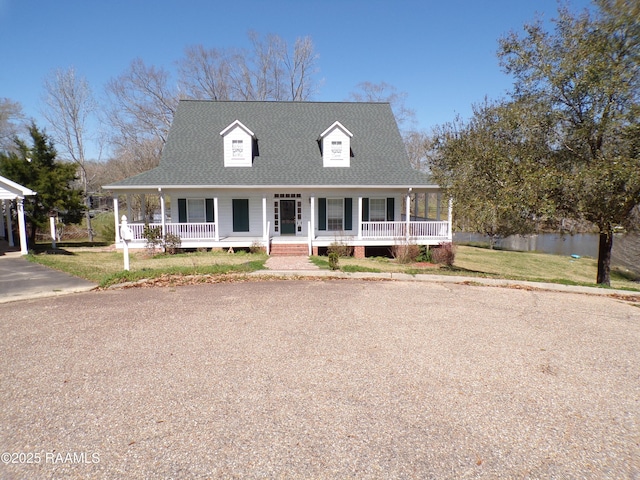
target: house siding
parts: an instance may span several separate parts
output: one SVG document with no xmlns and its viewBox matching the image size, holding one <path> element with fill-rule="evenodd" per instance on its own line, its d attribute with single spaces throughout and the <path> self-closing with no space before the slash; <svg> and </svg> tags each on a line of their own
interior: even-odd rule
<svg viewBox="0 0 640 480">
<path fill-rule="evenodd" d="M 393 198 L 393 220 L 398 221 L 403 217 L 402 206 L 404 195 L 388 190 L 369 190 L 357 191 L 341 189 L 324 189 L 312 191 L 278 189 L 280 190 L 248 191 L 244 190 L 232 191 L 216 191 L 210 190 L 175 192 L 171 192 L 171 218 L 178 222 L 179 216 L 178 207 L 181 202 L 177 200 L 190 198 L 209 199 L 218 198 L 218 229 L 220 237 L 231 236 L 238 236 L 263 237 L 263 198 L 266 198 L 266 206 L 267 220 L 270 224 L 270 236 L 279 237 L 281 231 L 275 232 L 274 203 L 280 200 L 275 194 L 289 194 L 292 196 L 286 199 L 296 200 L 296 212 L 298 200 L 302 207 L 302 231 L 297 233 L 297 227 L 295 236 L 307 238 L 308 232 L 308 223 L 311 219 L 310 198 L 315 197 L 314 215 L 315 219 L 315 235 L 322 235 L 343 234 L 347 236 L 357 236 L 359 212 L 358 198 Z M 322 223 L 320 219 L 321 203 L 320 198 L 334 198 L 343 200 L 343 207 L 350 203 L 344 199 L 351 199 L 351 228 L 347 228 L 350 222 L 344 221 L 344 228 L 340 231 L 320 230 Z M 249 232 L 233 232 L 233 199 L 249 199 Z M 295 194 L 302 194 L 298 199 Z M 286 237 L 293 238 L 292 234 Z"/>
</svg>

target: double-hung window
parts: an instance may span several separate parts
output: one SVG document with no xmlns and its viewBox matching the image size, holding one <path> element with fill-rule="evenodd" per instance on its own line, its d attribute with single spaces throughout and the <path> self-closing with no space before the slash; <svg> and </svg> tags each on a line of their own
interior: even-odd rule
<svg viewBox="0 0 640 480">
<path fill-rule="evenodd" d="M 369 198 L 369 221 L 386 221 L 386 198 Z"/>
<path fill-rule="evenodd" d="M 331 158 L 334 159 L 342 159 L 342 141 L 331 141 Z"/>
<path fill-rule="evenodd" d="M 232 140 L 232 157 L 235 158 L 243 158 L 244 156 L 243 139 L 235 140 L 236 139 Z"/>
<path fill-rule="evenodd" d="M 204 223 L 206 220 L 205 199 L 187 199 L 187 221 L 190 223 Z"/>
<path fill-rule="evenodd" d="M 329 198 L 327 201 L 327 230 L 332 231 L 338 231 L 343 230 L 343 218 L 344 214 L 343 199 L 333 199 Z"/>
</svg>

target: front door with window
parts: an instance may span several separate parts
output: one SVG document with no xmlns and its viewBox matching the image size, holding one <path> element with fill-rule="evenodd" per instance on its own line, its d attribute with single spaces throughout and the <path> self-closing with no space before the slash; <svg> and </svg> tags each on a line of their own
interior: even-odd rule
<svg viewBox="0 0 640 480">
<path fill-rule="evenodd" d="M 296 205 L 295 200 L 280 200 L 280 213 L 281 235 L 296 235 Z"/>
</svg>

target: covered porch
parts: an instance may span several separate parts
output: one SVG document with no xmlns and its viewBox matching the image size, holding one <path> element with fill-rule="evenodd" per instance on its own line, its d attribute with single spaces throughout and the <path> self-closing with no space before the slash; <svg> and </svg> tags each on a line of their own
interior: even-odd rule
<svg viewBox="0 0 640 480">
<path fill-rule="evenodd" d="M 165 192 L 159 190 L 156 197 L 158 208 L 155 214 L 132 216 L 132 201 L 126 201 L 128 225 L 132 233 L 131 248 L 145 248 L 145 226 L 158 229 L 162 236 L 173 235 L 180 238 L 182 248 L 246 248 L 254 246 L 263 246 L 269 254 L 273 245 L 306 245 L 308 252 L 314 251 L 314 247 L 326 247 L 336 242 L 354 246 L 390 246 L 407 242 L 423 245 L 435 245 L 452 240 L 451 219 L 452 209 L 449 201 L 447 211 L 440 207 L 439 192 L 437 209 L 428 206 L 428 196 L 423 192 L 421 197 L 410 189 L 403 197 L 396 197 L 395 203 L 388 200 L 387 205 L 395 205 L 395 220 L 370 220 L 366 218 L 369 213 L 369 192 L 345 199 L 343 206 L 353 214 L 346 229 L 346 220 L 341 224 L 342 228 L 328 229 L 329 222 L 320 220 L 327 207 L 318 205 L 326 193 L 298 193 L 284 194 L 267 191 L 251 197 L 251 226 L 244 232 L 235 232 L 231 227 L 230 213 L 225 208 L 230 202 L 228 193 L 222 194 L 206 193 L 206 215 L 208 221 L 174 221 L 171 212 L 175 213 L 179 209 L 168 207 Z M 295 207 L 292 227 L 285 232 L 285 220 L 282 210 L 278 211 L 283 197 Z M 114 211 L 116 219 L 120 219 L 119 195 L 114 195 Z M 119 222 L 116 226 L 116 242 L 120 248 Z M 233 197 L 250 196 L 244 193 L 234 193 Z M 173 194 L 179 201 L 184 194 Z M 392 194 L 385 192 L 380 196 Z M 446 219 L 440 218 L 446 213 Z"/>
<path fill-rule="evenodd" d="M 4 177 L 0 176 L 0 215 L 0 237 L 6 237 L 9 247 L 16 247 L 13 232 L 13 224 L 12 205 L 15 201 L 15 207 L 18 226 L 20 253 L 25 256 L 28 252 L 27 237 L 24 206 L 24 200 L 25 196 L 31 196 L 37 193 Z"/>
</svg>

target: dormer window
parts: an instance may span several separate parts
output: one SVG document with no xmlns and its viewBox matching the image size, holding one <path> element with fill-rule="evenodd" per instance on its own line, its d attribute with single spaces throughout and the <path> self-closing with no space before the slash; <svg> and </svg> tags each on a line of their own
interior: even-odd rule
<svg viewBox="0 0 640 480">
<path fill-rule="evenodd" d="M 353 135 L 347 128 L 343 126 L 340 122 L 336 121 L 320 135 L 320 137 L 324 167 L 350 167 L 350 157 L 351 151 L 350 140 Z"/>
<path fill-rule="evenodd" d="M 342 141 L 332 141 L 331 144 L 331 155 L 332 159 L 337 160 L 342 159 Z"/>
<path fill-rule="evenodd" d="M 219 134 L 223 137 L 224 153 L 224 167 L 251 167 L 253 159 L 253 141 L 255 138 L 255 134 L 237 119 Z"/>
<path fill-rule="evenodd" d="M 232 140 L 232 157 L 235 158 L 242 158 L 243 156 L 243 140 L 239 139 L 240 140 Z"/>
</svg>

